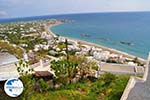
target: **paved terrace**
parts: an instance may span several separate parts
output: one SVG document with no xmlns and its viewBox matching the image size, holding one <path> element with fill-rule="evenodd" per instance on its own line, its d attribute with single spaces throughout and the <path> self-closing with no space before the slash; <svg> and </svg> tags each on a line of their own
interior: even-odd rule
<svg viewBox="0 0 150 100">
<path fill-rule="evenodd" d="M 108 72 L 116 74 L 143 74 L 144 72 L 144 68 L 141 66 L 133 66 L 125 64 L 113 64 L 105 63 L 103 64 L 102 65 L 101 70 L 105 72 Z"/>
<path fill-rule="evenodd" d="M 16 64 L 7 64 L 9 65 L 0 66 L 0 81 L 4 81 L 10 78 L 18 78 L 19 76 L 18 71 L 17 73 L 17 69 L 15 65 Z"/>
<path fill-rule="evenodd" d="M 18 59 L 14 56 L 8 53 L 1 53 L 0 51 L 0 66 L 2 66 L 13 63 L 18 61 Z"/>
<path fill-rule="evenodd" d="M 0 81 L 4 81 L 10 78 L 15 78 L 19 77 L 19 75 L 17 71 L 17 69 L 14 63 L 19 61 L 18 60 L 15 56 L 14 56 L 8 53 L 0 53 Z"/>
<path fill-rule="evenodd" d="M 122 100 L 150 100 L 150 67 L 149 69 L 150 65 L 150 53 L 149 55 L 147 65 L 144 75 L 143 79 L 139 79 L 134 77 L 131 78 L 125 90 L 121 99 Z"/>
</svg>

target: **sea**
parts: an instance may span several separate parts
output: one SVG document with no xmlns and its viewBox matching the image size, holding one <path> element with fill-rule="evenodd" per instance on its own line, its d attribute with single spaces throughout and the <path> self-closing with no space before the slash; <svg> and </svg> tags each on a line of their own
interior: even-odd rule
<svg viewBox="0 0 150 100">
<path fill-rule="evenodd" d="M 147 59 L 148 53 L 150 50 L 150 12 L 115 12 L 111 13 L 94 13 L 74 14 L 55 15 L 39 16 L 21 18 L 5 19 L 0 19 L 0 23 L 6 23 L 13 22 L 26 21 L 41 20 L 45 20 L 51 18 L 57 19 L 60 20 L 66 20 L 66 23 L 56 26 L 52 27 L 51 30 L 56 34 L 67 37 L 86 41 L 105 46 L 111 48 L 119 50 L 142 58 Z"/>
</svg>

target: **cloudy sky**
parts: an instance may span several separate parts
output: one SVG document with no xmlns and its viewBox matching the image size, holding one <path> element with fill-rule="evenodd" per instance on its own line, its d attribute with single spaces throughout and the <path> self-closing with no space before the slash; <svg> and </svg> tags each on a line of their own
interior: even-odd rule
<svg viewBox="0 0 150 100">
<path fill-rule="evenodd" d="M 0 18 L 4 18 L 21 17 L 33 16 L 46 15 L 59 14 L 78 13 L 97 12 L 114 12 L 133 11 L 150 11 L 150 0 L 0 0 Z"/>
</svg>

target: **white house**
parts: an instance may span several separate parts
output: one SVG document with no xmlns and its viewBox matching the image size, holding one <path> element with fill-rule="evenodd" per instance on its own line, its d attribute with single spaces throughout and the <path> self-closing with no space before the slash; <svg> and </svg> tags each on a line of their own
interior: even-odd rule
<svg viewBox="0 0 150 100">
<path fill-rule="evenodd" d="M 105 51 L 97 52 L 96 50 L 93 54 L 93 57 L 98 60 L 107 60 L 109 58 L 110 52 L 109 51 Z"/>
</svg>

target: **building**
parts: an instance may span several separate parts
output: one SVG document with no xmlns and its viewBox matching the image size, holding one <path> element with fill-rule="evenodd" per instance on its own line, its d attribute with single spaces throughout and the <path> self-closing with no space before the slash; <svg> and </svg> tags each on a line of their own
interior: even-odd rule
<svg viewBox="0 0 150 100">
<path fill-rule="evenodd" d="M 38 79 L 43 78 L 45 80 L 51 80 L 53 78 L 53 74 L 48 71 L 35 71 L 34 77 Z"/>
<path fill-rule="evenodd" d="M 16 62 L 18 62 L 18 59 L 14 56 L 8 53 L 4 52 L 2 53 L 0 53 L 0 81 L 4 81 L 10 78 L 18 78 L 19 76 L 19 74 L 15 65 Z"/>
</svg>

